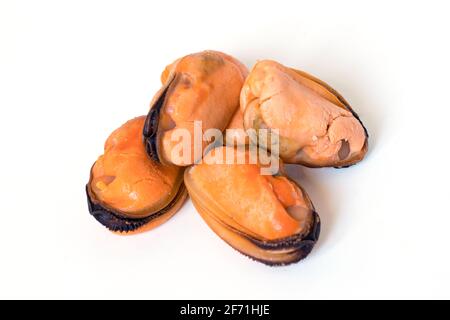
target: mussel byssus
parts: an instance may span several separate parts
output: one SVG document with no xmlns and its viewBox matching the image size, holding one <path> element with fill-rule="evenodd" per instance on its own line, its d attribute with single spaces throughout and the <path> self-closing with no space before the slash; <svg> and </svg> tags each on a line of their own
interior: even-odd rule
<svg viewBox="0 0 450 320">
<path fill-rule="evenodd" d="M 105 144 L 105 150 L 92 167 L 89 182 L 86 187 L 89 209 L 95 219 L 112 231 L 124 233 L 137 232 L 148 230 L 161 224 L 174 215 L 182 205 L 187 196 L 186 190 L 183 183 L 183 168 L 172 166 L 163 165 L 150 159 L 146 153 L 142 135 L 143 128 L 146 116 L 142 116 L 129 121 L 111 134 Z"/>
<path fill-rule="evenodd" d="M 320 219 L 311 201 L 305 191 L 296 183 L 280 173 L 273 175 L 261 175 L 261 164 L 251 164 L 246 160 L 246 164 L 224 163 L 216 160 L 218 154 L 225 155 L 232 147 L 227 146 L 214 149 L 207 154 L 201 163 L 186 169 L 185 174 L 185 184 L 192 200 L 198 212 L 214 232 L 230 245 L 243 254 L 256 260 L 269 265 L 284 265 L 296 262 L 306 257 L 311 251 L 319 237 L 320 229 Z M 237 158 L 244 152 L 247 159 L 249 151 L 234 150 Z"/>
<path fill-rule="evenodd" d="M 184 166 L 190 165 L 201 158 L 202 153 L 196 154 L 193 149 L 194 141 L 194 121 L 202 121 L 202 133 L 208 129 L 217 129 L 221 131 L 225 129 L 239 106 L 240 92 L 247 73 L 246 67 L 234 58 L 221 52 L 211 51 L 204 51 L 180 58 L 166 68 L 161 77 L 162 87 L 155 96 L 151 104 L 151 108 L 146 120 L 144 131 L 144 137 L 147 151 L 150 157 L 156 161 Z M 180 155 L 176 147 L 179 143 L 179 135 L 183 130 L 190 134 L 192 146 L 188 155 Z M 204 140 L 201 144 L 201 149 L 205 147 L 207 143 Z"/>
<path fill-rule="evenodd" d="M 249 129 L 279 129 L 280 156 L 287 163 L 294 163 L 312 167 L 345 167 L 356 163 L 363 159 L 368 149 L 368 134 L 359 118 L 342 96 L 324 82 L 304 72 L 289 68 L 273 61 L 265 60 L 259 62 L 254 66 L 246 80 L 241 93 L 241 109 L 244 114 L 244 128 Z"/>
</svg>

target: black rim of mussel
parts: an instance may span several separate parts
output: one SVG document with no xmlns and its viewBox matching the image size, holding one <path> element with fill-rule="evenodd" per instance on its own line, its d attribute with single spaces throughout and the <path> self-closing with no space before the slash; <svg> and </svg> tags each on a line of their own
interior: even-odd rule
<svg viewBox="0 0 450 320">
<path fill-rule="evenodd" d="M 100 223 L 111 231 L 125 233 L 134 231 L 169 212 L 182 198 L 185 191 L 185 185 L 181 184 L 176 195 L 168 205 L 156 212 L 150 214 L 149 216 L 141 218 L 137 218 L 125 217 L 112 209 L 102 205 L 99 201 L 95 200 L 89 185 L 88 183 L 86 186 L 86 192 L 89 211 L 92 216 Z"/>
<path fill-rule="evenodd" d="M 254 257 L 236 248 L 234 248 L 244 255 L 254 260 L 270 266 L 277 266 L 288 265 L 300 261 L 308 256 L 319 239 L 321 228 L 321 221 L 317 211 L 312 211 L 313 217 L 313 221 L 309 231 L 306 235 L 297 234 L 292 236 L 272 241 L 263 241 L 248 235 L 234 228 L 227 226 L 226 227 L 231 229 L 235 233 L 239 234 L 242 238 L 246 239 L 259 248 L 269 251 L 274 251 L 291 250 L 290 255 L 292 258 L 285 261 L 275 261 L 260 259 Z"/>
<path fill-rule="evenodd" d="M 147 154 L 150 158 L 158 163 L 162 163 L 161 162 L 158 151 L 158 132 L 159 122 L 161 110 L 165 103 L 167 95 L 175 76 L 172 76 L 158 97 L 155 102 L 152 106 L 147 116 L 144 124 L 143 135 L 144 142 Z"/>
</svg>

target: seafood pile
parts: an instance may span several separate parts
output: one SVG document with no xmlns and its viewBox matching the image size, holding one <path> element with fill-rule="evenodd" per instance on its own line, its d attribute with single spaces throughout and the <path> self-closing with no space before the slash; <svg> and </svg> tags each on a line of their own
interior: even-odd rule
<svg viewBox="0 0 450 320">
<path fill-rule="evenodd" d="M 162 85 L 153 98 L 148 114 L 128 121 L 110 135 L 105 144 L 103 153 L 92 166 L 86 190 L 90 214 L 99 222 L 113 232 L 126 235 L 147 231 L 167 221 L 178 211 L 189 196 L 199 214 L 214 233 L 239 252 L 266 265 L 286 265 L 300 261 L 310 253 L 319 237 L 321 221 L 307 192 L 285 173 L 283 163 L 295 164 L 311 167 L 347 167 L 363 160 L 368 148 L 368 134 L 360 119 L 342 96 L 324 82 L 304 72 L 287 67 L 275 61 L 263 60 L 256 63 L 250 71 L 237 59 L 218 51 L 205 51 L 184 56 L 166 67 L 161 76 Z M 267 158 L 277 164 L 274 170 L 268 170 Z M 207 139 L 196 139 L 198 133 Z M 225 132 L 227 136 L 222 140 L 220 134 Z M 269 139 L 261 133 L 271 133 Z M 262 150 L 268 155 L 265 159 Z"/>
</svg>

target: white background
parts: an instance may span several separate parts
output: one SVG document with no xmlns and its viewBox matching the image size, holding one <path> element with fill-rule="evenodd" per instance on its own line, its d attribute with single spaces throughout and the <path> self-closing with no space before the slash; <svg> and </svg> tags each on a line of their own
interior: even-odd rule
<svg viewBox="0 0 450 320">
<path fill-rule="evenodd" d="M 308 298 L 450 298 L 449 122 L 450 24 L 447 1 L 242 1 L 14 1 L 0 0 L 0 7 L 0 298 Z M 251 261 L 233 250 L 208 229 L 189 201 L 172 220 L 156 230 L 136 236 L 122 237 L 109 233 L 88 214 L 84 191 L 90 167 L 102 150 L 103 144 L 109 133 L 130 118 L 147 113 L 150 100 L 159 86 L 159 74 L 167 64 L 178 57 L 205 49 L 221 50 L 237 57 L 250 67 L 258 59 L 271 58 L 314 74 L 339 90 L 360 115 L 370 133 L 370 152 L 363 162 L 347 170 L 289 168 L 309 193 L 323 220 L 323 233 L 313 253 L 301 263 L 287 267 L 271 268 Z"/>
</svg>

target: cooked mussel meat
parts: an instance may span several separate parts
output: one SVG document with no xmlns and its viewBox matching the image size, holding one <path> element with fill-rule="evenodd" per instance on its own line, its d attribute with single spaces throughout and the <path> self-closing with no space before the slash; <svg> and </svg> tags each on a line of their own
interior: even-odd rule
<svg viewBox="0 0 450 320">
<path fill-rule="evenodd" d="M 205 51 L 180 58 L 166 68 L 162 74 L 161 79 L 163 85 L 153 99 L 144 129 L 144 137 L 147 151 L 151 158 L 158 162 L 175 164 L 181 166 L 188 166 L 203 157 L 203 150 L 209 142 L 200 140 L 199 148 L 195 150 L 194 145 L 197 141 L 194 134 L 196 122 L 201 121 L 201 138 L 207 129 L 216 129 L 223 131 L 227 126 L 239 105 L 240 92 L 247 73 L 246 67 L 234 58 L 221 52 L 211 51 Z M 180 137 L 185 137 L 187 132 L 190 140 L 188 151 L 177 148 L 180 144 Z"/>
<path fill-rule="evenodd" d="M 294 181 L 283 175 L 282 167 L 275 175 L 265 175 L 261 174 L 262 165 L 258 163 L 250 164 L 248 152 L 227 146 L 214 149 L 207 154 L 201 163 L 186 169 L 184 180 L 190 196 L 198 212 L 214 232 L 235 249 L 251 258 L 269 265 L 283 265 L 296 262 L 306 257 L 310 252 L 318 239 L 320 231 L 320 219 L 310 199 L 304 190 Z M 236 159 L 241 157 L 246 159 L 244 164 L 236 162 L 221 162 L 227 153 L 232 154 L 234 150 Z"/>
<path fill-rule="evenodd" d="M 243 113 L 240 108 L 238 108 L 232 118 L 226 130 L 225 141 L 226 145 L 233 146 L 246 145 L 250 143 L 250 139 L 244 127 L 243 120 Z"/>
<path fill-rule="evenodd" d="M 286 67 L 274 61 L 264 60 L 259 62 L 254 66 L 246 80 L 241 93 L 241 109 L 244 114 L 244 128 L 257 130 L 264 129 L 272 130 L 277 129 L 279 136 L 279 152 L 282 159 L 287 163 L 294 163 L 312 167 L 323 167 L 327 166 L 344 167 L 354 164 L 364 158 L 368 148 L 368 134 L 357 114 L 351 108 L 342 96 L 324 82 L 304 72 Z"/>
<path fill-rule="evenodd" d="M 112 231 L 125 233 L 142 231 L 151 229 L 164 222 L 175 214 L 183 203 L 187 195 L 183 182 L 183 168 L 160 164 L 150 159 L 146 153 L 142 137 L 142 131 L 146 117 L 142 116 L 129 121 L 112 133 L 105 143 L 104 155 L 100 156 L 91 169 L 90 180 L 86 187 L 89 209 L 90 213 L 102 224 Z"/>
</svg>

